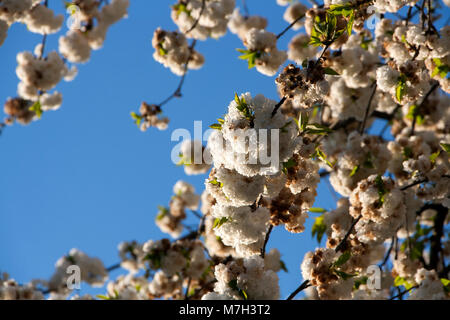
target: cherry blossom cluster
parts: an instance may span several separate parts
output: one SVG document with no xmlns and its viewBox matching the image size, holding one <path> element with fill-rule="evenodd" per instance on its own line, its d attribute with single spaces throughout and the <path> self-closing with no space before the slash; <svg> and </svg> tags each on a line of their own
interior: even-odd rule
<svg viewBox="0 0 450 320">
<path fill-rule="evenodd" d="M 58 51 L 52 51 L 45 55 L 46 36 L 58 32 L 62 27 L 64 15 L 55 15 L 53 10 L 48 7 L 48 1 L 30 0 L 7 0 L 0 2 L 0 46 L 5 39 L 8 27 L 14 22 L 21 22 L 27 25 L 28 31 L 43 34 L 43 41 L 35 48 L 34 52 L 26 51 L 18 53 L 16 73 L 20 81 L 17 90 L 18 97 L 8 99 L 4 106 L 4 112 L 6 116 L 4 123 L 10 125 L 16 120 L 22 124 L 27 124 L 34 120 L 41 118 L 43 112 L 59 109 L 62 103 L 62 94 L 57 91 L 52 91 L 62 80 L 73 81 L 79 71 L 75 65 L 71 66 L 67 63 L 84 63 L 88 61 L 92 50 L 100 49 L 105 41 L 106 34 L 110 26 L 126 16 L 130 0 L 113 0 L 106 4 L 96 0 L 75 0 L 67 3 L 68 8 L 72 6 L 78 8 L 72 13 L 75 18 L 74 24 L 65 36 L 60 36 Z"/>
</svg>

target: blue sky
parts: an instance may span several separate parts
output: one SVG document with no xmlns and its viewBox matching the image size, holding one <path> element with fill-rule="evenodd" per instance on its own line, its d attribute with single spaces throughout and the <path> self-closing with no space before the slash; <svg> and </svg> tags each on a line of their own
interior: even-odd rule
<svg viewBox="0 0 450 320">
<path fill-rule="evenodd" d="M 141 102 L 158 103 L 169 95 L 177 85 L 179 78 L 152 59 L 151 37 L 155 28 L 176 29 L 170 18 L 169 5 L 175 1 L 142 1 L 132 0 L 128 18 L 113 26 L 102 49 L 93 53 L 91 60 L 85 65 L 79 66 L 79 76 L 72 82 L 58 85 L 57 90 L 63 93 L 64 101 L 60 110 L 44 114 L 42 119 L 27 126 L 16 125 L 6 128 L 0 139 L 0 164 L 2 168 L 0 182 L 0 271 L 6 271 L 21 283 L 37 278 L 48 278 L 52 274 L 56 260 L 74 247 L 101 258 L 107 267 L 118 262 L 117 244 L 125 239 L 143 241 L 165 237 L 154 224 L 157 206 L 169 203 L 174 183 L 181 179 L 193 184 L 200 194 L 206 176 L 186 176 L 182 168 L 174 165 L 170 160 L 170 152 L 177 142 L 171 142 L 170 133 L 177 128 L 186 128 L 192 132 L 195 120 L 202 120 L 205 128 L 224 113 L 235 92 L 261 93 L 274 100 L 278 99 L 273 77 L 268 77 L 247 69 L 246 62 L 237 59 L 236 48 L 242 47 L 240 40 L 230 32 L 218 41 L 213 39 L 198 43 L 197 48 L 207 58 L 204 67 L 187 75 L 182 99 L 172 101 L 164 107 L 164 112 L 171 120 L 169 129 L 165 131 L 151 129 L 144 133 L 139 131 L 130 118 L 130 112 L 138 109 Z M 268 245 L 279 249 L 290 273 L 279 272 L 282 297 L 286 297 L 302 281 L 299 266 L 306 252 L 315 248 L 318 244 L 311 239 L 310 229 L 313 219 L 309 218 L 306 232 L 299 234 L 290 234 L 281 227 L 275 228 Z M 0 98 L 4 101 L 7 97 L 15 96 L 18 80 L 15 73 L 17 52 L 31 50 L 41 41 L 41 36 L 29 33 L 24 25 L 16 24 L 10 28 L 8 37 L 0 50 Z M 285 8 L 277 5 L 275 0 L 248 0 L 251 13 L 266 16 L 269 21 L 268 30 L 278 33 L 288 25 L 282 18 Z M 332 209 L 335 202 L 326 184 L 320 183 L 316 206 Z M 49 36 L 46 52 L 56 48 L 59 35 L 67 32 L 65 26 L 59 34 Z M 63 14 L 62 0 L 49 0 L 49 6 Z M 284 48 L 295 33 L 291 30 L 280 40 L 279 47 Z M 81 292 L 101 293 L 105 290 L 92 290 L 83 284 Z M 186 223 L 195 225 L 196 219 L 192 217 Z"/>
</svg>

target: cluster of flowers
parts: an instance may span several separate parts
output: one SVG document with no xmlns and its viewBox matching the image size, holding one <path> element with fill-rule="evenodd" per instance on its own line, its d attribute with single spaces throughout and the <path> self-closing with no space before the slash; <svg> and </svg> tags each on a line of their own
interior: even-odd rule
<svg viewBox="0 0 450 320">
<path fill-rule="evenodd" d="M 161 206 L 156 217 L 156 225 L 160 228 L 162 232 L 170 234 L 174 239 L 180 236 L 183 230 L 182 222 L 186 217 L 186 209 L 193 210 L 197 210 L 199 204 L 200 196 L 196 194 L 193 186 L 186 182 L 182 181 L 178 181 L 173 188 L 174 195 L 170 201 L 168 208 Z"/>
<path fill-rule="evenodd" d="M 217 39 L 225 35 L 227 30 L 227 25 L 229 17 L 232 13 L 235 7 L 235 0 L 178 0 L 178 3 L 172 6 L 171 17 L 174 22 L 178 27 L 180 31 L 188 37 L 200 40 L 205 40 L 209 37 Z"/>
<path fill-rule="evenodd" d="M 30 32 L 41 34 L 52 34 L 57 32 L 61 27 L 64 19 L 63 15 L 55 15 L 55 13 L 44 4 L 42 0 L 3 0 L 0 4 L 0 47 L 6 39 L 9 27 L 16 22 L 24 23 Z"/>
<path fill-rule="evenodd" d="M 78 25 L 59 38 L 59 52 L 53 50 L 44 57 L 45 41 L 37 46 L 33 52 L 25 51 L 18 54 L 16 74 L 20 80 L 17 91 L 18 97 L 8 99 L 4 106 L 4 111 L 7 116 L 5 123 L 10 125 L 16 120 L 22 124 L 27 124 L 36 119 L 40 118 L 43 112 L 51 110 L 56 110 L 62 105 L 62 94 L 56 91 L 51 92 L 61 80 L 71 81 L 76 77 L 78 70 L 74 64 L 70 68 L 67 62 L 76 63 L 83 63 L 89 60 L 92 49 L 99 49 L 103 44 L 109 27 L 127 15 L 127 9 L 129 5 L 129 0 L 113 0 L 109 3 L 102 5 L 102 1 L 92 0 L 75 0 L 67 5 L 75 5 L 79 11 L 74 12 L 75 18 Z M 15 21 L 24 22 L 27 26 L 29 31 L 42 34 L 46 40 L 46 35 L 56 33 L 61 29 L 64 17 L 60 15 L 55 16 L 54 12 L 38 0 L 9 0 L 0 2 L 0 46 L 3 41 L 8 26 Z"/>
</svg>

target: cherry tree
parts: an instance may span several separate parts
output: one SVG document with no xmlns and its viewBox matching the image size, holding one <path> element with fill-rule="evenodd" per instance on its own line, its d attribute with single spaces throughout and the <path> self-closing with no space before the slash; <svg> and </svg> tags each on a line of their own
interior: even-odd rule
<svg viewBox="0 0 450 320">
<path fill-rule="evenodd" d="M 52 277 L 21 284 L 3 274 L 0 278 L 0 299 L 191 299 L 214 300 L 281 299 L 278 273 L 287 270 L 277 249 L 266 250 L 273 229 L 281 226 L 300 237 L 310 232 L 319 242 L 326 236 L 325 246 L 308 252 L 296 272 L 304 279 L 287 299 L 294 299 L 302 290 L 308 299 L 448 299 L 450 287 L 449 273 L 450 143 L 450 27 L 446 21 L 441 29 L 435 28 L 443 5 L 435 0 L 329 0 L 307 4 L 294 0 L 277 0 L 278 5 L 286 7 L 283 17 L 287 27 L 275 34 L 267 29 L 267 18 L 251 14 L 246 1 L 224 0 L 176 0 L 168 10 L 177 30 L 155 29 L 152 37 L 153 59 L 179 77 L 179 82 L 171 95 L 158 102 L 143 102 L 130 116 L 140 130 L 166 130 L 170 124 L 170 113 L 163 108 L 174 99 L 180 98 L 188 73 L 203 67 L 206 57 L 196 49 L 196 42 L 222 38 L 229 31 L 243 42 L 235 57 L 242 60 L 242 73 L 250 69 L 272 78 L 280 98 L 276 101 L 256 92 L 230 92 L 229 106 L 223 106 L 224 115 L 214 124 L 206 145 L 196 140 L 185 140 L 181 146 L 178 164 L 184 167 L 186 175 L 174 185 L 170 203 L 158 208 L 154 222 L 167 237 L 144 242 L 124 241 L 118 245 L 119 263 L 110 266 L 78 249 L 72 249 L 58 260 Z M 12 125 L 32 125 L 33 121 L 45 121 L 45 112 L 56 110 L 63 104 L 63 94 L 55 90 L 60 82 L 73 80 L 77 74 L 77 64 L 88 62 L 93 52 L 107 45 L 106 37 L 109 27 L 127 16 L 130 0 L 74 0 L 65 2 L 71 17 L 71 29 L 59 38 L 57 50 L 46 52 L 46 38 L 63 28 L 64 16 L 53 12 L 47 0 L 0 0 L 0 45 L 7 40 L 7 31 L 15 22 L 26 24 L 29 32 L 41 34 L 42 39 L 33 52 L 18 52 L 17 57 L 17 96 L 6 100 L 0 130 Z M 332 211 L 314 206 L 318 183 L 327 178 L 333 189 L 342 196 Z M 73 295 L 67 271 L 72 265 L 79 268 L 80 281 L 105 288 L 105 295 Z M 202 190 L 197 190 L 187 181 L 190 175 L 208 174 Z M 368 133 L 376 119 L 386 120 L 386 125 L 379 134 Z M 286 49 L 278 42 L 290 30 L 297 31 Z M 184 223 L 188 216 L 198 217 L 198 227 L 190 230 Z M 119 268 L 126 271 L 115 279 L 109 279 L 109 272 Z M 312 230 L 305 230 L 306 219 L 314 219 Z M 389 129 L 394 139 L 386 139 L 382 133 Z"/>
</svg>

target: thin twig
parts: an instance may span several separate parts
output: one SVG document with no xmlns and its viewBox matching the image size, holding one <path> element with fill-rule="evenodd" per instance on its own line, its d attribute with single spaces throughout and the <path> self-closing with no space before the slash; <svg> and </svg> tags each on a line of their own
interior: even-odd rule
<svg viewBox="0 0 450 320">
<path fill-rule="evenodd" d="M 261 250 L 261 257 L 263 258 L 265 257 L 266 247 L 271 233 L 273 229 L 273 225 L 271 223 L 270 225 L 265 236 L 265 238 L 263 246 Z"/>
<path fill-rule="evenodd" d="M 404 295 L 413 289 L 417 288 L 419 286 L 415 285 L 417 286 L 414 286 L 390 298 L 389 300 L 393 300 L 397 298 L 402 298 L 403 296 Z"/>
<path fill-rule="evenodd" d="M 191 31 L 195 29 L 195 28 L 198 24 L 201 17 L 203 13 L 205 8 L 205 4 L 206 0 L 202 0 L 202 5 L 201 10 L 198 17 L 190 28 L 190 29 L 185 32 L 185 34 L 187 34 L 191 32 Z"/>
<path fill-rule="evenodd" d="M 119 263 L 112 265 L 111 266 L 106 268 L 106 271 L 109 272 L 113 271 L 121 267 L 121 264 Z"/>
<path fill-rule="evenodd" d="M 360 134 L 363 135 L 365 128 L 366 124 L 370 109 L 371 104 L 373 99 L 376 92 L 377 87 L 376 82 L 373 85 L 372 83 L 373 89 L 367 104 L 363 120 L 359 129 Z"/>
<path fill-rule="evenodd" d="M 335 251 L 336 252 L 337 252 L 341 251 L 344 246 L 345 246 L 346 242 L 352 231 L 354 227 L 358 222 L 361 219 L 362 215 L 359 215 L 352 223 L 349 229 L 340 243 L 336 246 Z"/>
<path fill-rule="evenodd" d="M 246 0 L 242 0 L 242 4 L 244 12 L 244 17 L 247 18 L 250 16 L 248 7 L 246 3 Z"/>
<path fill-rule="evenodd" d="M 316 61 L 313 67 L 313 68 L 317 66 L 319 64 L 325 53 L 328 49 L 330 45 L 331 44 L 327 44 L 323 49 L 319 57 Z"/>
<path fill-rule="evenodd" d="M 305 16 L 303 15 L 300 16 L 296 19 L 288 26 L 281 32 L 275 37 L 278 39 L 281 37 L 289 30 L 300 20 Z"/>
<path fill-rule="evenodd" d="M 428 98 L 435 89 L 439 87 L 439 83 L 435 83 L 426 94 L 423 99 L 421 103 L 419 105 L 416 110 L 416 115 L 414 115 L 412 125 L 411 132 L 411 136 L 414 135 L 415 127 L 416 123 L 417 115 L 419 112 L 419 111 L 427 100 Z"/>
<path fill-rule="evenodd" d="M 184 71 L 179 83 L 177 87 L 173 93 L 168 97 L 160 103 L 157 105 L 160 107 L 164 105 L 176 97 L 178 98 L 182 96 L 181 91 L 182 87 L 184 83 L 188 68 L 188 65 L 191 58 L 196 44 L 196 40 L 194 39 L 189 47 L 190 53 L 186 62 L 184 66 Z"/>
<path fill-rule="evenodd" d="M 428 179 L 421 179 L 416 181 L 415 181 L 411 183 L 400 188 L 400 190 L 405 191 L 403 190 L 407 190 L 407 189 L 412 187 L 423 183 L 428 182 Z"/>
<path fill-rule="evenodd" d="M 286 300 L 292 300 L 297 294 L 310 286 L 309 280 L 305 280 L 295 291 L 290 294 Z"/>
<path fill-rule="evenodd" d="M 277 112 L 278 110 L 286 100 L 288 98 L 284 97 L 275 105 L 275 106 L 272 112 L 272 113 L 271 117 L 273 118 Z"/>
<path fill-rule="evenodd" d="M 394 246 L 395 240 L 395 235 L 393 238 L 392 236 L 391 243 L 387 252 L 381 264 L 379 265 L 380 269 L 386 264 L 389 258 Z"/>
</svg>

